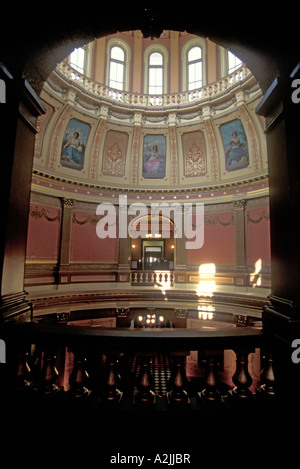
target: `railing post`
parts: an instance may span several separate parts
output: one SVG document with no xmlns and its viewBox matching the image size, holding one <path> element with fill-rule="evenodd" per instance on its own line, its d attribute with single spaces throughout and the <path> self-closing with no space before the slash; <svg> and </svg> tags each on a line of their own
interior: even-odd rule
<svg viewBox="0 0 300 469">
<path fill-rule="evenodd" d="M 118 373 L 118 361 L 115 355 L 111 354 L 107 354 L 106 357 L 107 359 L 106 364 L 107 368 L 106 377 L 104 385 L 102 394 L 103 402 L 109 404 L 119 404 L 122 398 L 123 393 L 117 388 L 120 382 L 120 377 Z"/>
<path fill-rule="evenodd" d="M 172 405 L 179 406 L 190 404 L 188 393 L 186 389 L 187 381 L 185 370 L 186 353 L 172 353 L 173 361 L 173 370 L 169 381 L 169 385 L 170 391 L 167 393 L 168 403 Z"/>
<path fill-rule="evenodd" d="M 252 378 L 248 370 L 248 356 L 250 352 L 245 350 L 236 350 L 236 370 L 232 378 L 232 380 L 235 386 L 231 392 L 231 396 L 244 400 L 249 399 L 253 397 L 252 391 L 248 388 L 252 385 Z"/>
<path fill-rule="evenodd" d="M 218 379 L 216 367 L 217 367 L 216 359 L 219 354 L 219 351 L 210 351 L 205 353 L 207 356 L 207 368 L 205 378 L 205 386 L 203 390 L 199 394 L 200 399 L 204 403 L 222 403 L 222 396 L 220 391 L 218 388 Z"/>
<path fill-rule="evenodd" d="M 89 385 L 90 383 L 89 375 L 87 371 L 87 366 L 86 359 L 82 351 L 75 350 L 73 351 L 74 357 L 74 365 L 73 369 L 69 378 L 69 382 L 70 386 L 69 395 L 70 397 L 78 399 L 82 398 L 86 398 L 90 396 L 92 392 Z"/>
<path fill-rule="evenodd" d="M 63 387 L 57 385 L 56 382 L 58 378 L 59 374 L 55 364 L 56 359 L 56 355 L 54 351 L 50 349 L 44 349 L 43 363 L 41 373 L 40 383 L 38 387 L 40 392 L 45 396 L 51 396 L 55 395 L 60 392 L 63 391 Z"/>
<path fill-rule="evenodd" d="M 261 379 L 262 383 L 259 387 L 257 391 L 259 396 L 265 396 L 269 397 L 274 398 L 276 394 L 275 385 L 275 379 L 273 365 L 273 359 L 272 355 L 269 351 L 264 357 L 264 365 L 261 372 Z"/>
<path fill-rule="evenodd" d="M 151 361 L 152 355 L 147 354 L 143 354 L 139 356 L 140 360 L 140 370 L 139 375 L 137 379 L 137 389 L 134 395 L 134 403 L 140 406 L 146 407 L 153 406 L 156 401 L 156 397 L 154 391 L 152 390 L 153 386 L 153 381 L 150 370 Z"/>
<path fill-rule="evenodd" d="M 16 387 L 17 391 L 22 391 L 27 388 L 27 389 L 31 387 L 32 386 L 31 369 L 29 362 L 30 361 L 29 356 L 29 352 L 27 351 L 22 351 L 24 352 L 20 352 L 18 359 L 17 370 L 17 378 Z"/>
</svg>

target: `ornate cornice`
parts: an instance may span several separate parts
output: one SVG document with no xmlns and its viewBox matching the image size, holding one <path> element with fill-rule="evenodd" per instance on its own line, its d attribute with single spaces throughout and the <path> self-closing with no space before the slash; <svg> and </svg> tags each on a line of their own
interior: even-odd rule
<svg viewBox="0 0 300 469">
<path fill-rule="evenodd" d="M 33 170 L 33 176 L 37 176 L 37 180 L 34 180 L 32 188 L 34 192 L 37 188 L 37 184 L 38 180 L 42 183 L 40 187 L 49 187 L 53 188 L 54 184 L 58 191 L 73 193 L 75 199 L 80 199 L 78 191 L 82 190 L 87 199 L 91 196 L 93 191 L 97 192 L 98 196 L 103 196 L 105 191 L 107 196 L 114 197 L 120 194 L 126 194 L 134 198 L 139 198 L 139 196 L 144 196 L 179 197 L 194 197 L 204 196 L 208 193 L 211 197 L 218 196 L 217 192 L 221 192 L 223 196 L 226 195 L 226 191 L 234 191 L 235 194 L 239 193 L 242 197 L 242 193 L 248 193 L 255 188 L 251 186 L 266 186 L 263 189 L 264 194 L 259 194 L 259 196 L 268 195 L 268 174 L 263 174 L 238 181 L 224 182 L 219 184 L 195 187 L 184 187 L 152 188 L 150 189 L 138 187 L 113 187 L 110 185 L 87 183 L 77 181 L 67 180 L 65 176 L 61 178 L 57 176 L 50 175 L 40 170 Z M 255 190 L 261 190 L 259 187 Z"/>
</svg>

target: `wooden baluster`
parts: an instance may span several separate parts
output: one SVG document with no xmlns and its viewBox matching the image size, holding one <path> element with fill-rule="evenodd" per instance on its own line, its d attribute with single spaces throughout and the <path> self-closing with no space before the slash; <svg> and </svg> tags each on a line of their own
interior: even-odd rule
<svg viewBox="0 0 300 469">
<path fill-rule="evenodd" d="M 119 404 L 121 400 L 123 394 L 118 388 L 120 381 L 120 377 L 118 371 L 118 362 L 117 358 L 113 355 L 107 355 L 106 366 L 107 366 L 107 370 L 105 382 L 103 388 L 102 397 L 103 403 L 114 404 Z"/>
<path fill-rule="evenodd" d="M 154 391 L 152 390 L 153 386 L 153 381 L 150 370 L 151 360 L 151 355 L 141 355 L 140 358 L 140 370 L 139 375 L 137 379 L 137 389 L 134 395 L 134 404 L 145 407 L 153 406 L 156 401 L 156 397 Z"/>
<path fill-rule="evenodd" d="M 261 372 L 261 380 L 262 384 L 260 386 L 257 390 L 261 397 L 262 396 L 275 397 L 276 394 L 275 389 L 275 379 L 273 367 L 273 361 L 272 354 L 268 352 L 264 358 L 264 366 Z"/>
<path fill-rule="evenodd" d="M 231 391 L 231 396 L 239 398 L 245 400 L 253 397 L 253 395 L 249 388 L 252 383 L 252 378 L 248 371 L 248 356 L 249 352 L 244 350 L 236 351 L 236 370 L 232 378 L 233 383 L 237 386 Z"/>
<path fill-rule="evenodd" d="M 74 364 L 72 372 L 69 378 L 70 389 L 68 393 L 70 397 L 78 399 L 87 398 L 91 396 L 92 392 L 90 388 L 90 379 L 89 375 L 87 371 L 87 361 L 85 355 L 80 351 L 76 350 L 73 351 L 74 357 Z"/>
<path fill-rule="evenodd" d="M 27 389 L 31 388 L 32 384 L 31 373 L 31 368 L 29 362 L 29 353 L 28 351 L 24 351 L 19 354 L 18 360 L 17 371 L 17 375 L 16 390 L 19 391 L 23 391 Z"/>
<path fill-rule="evenodd" d="M 187 392 L 185 388 L 186 386 L 187 380 L 185 372 L 185 354 L 177 353 L 173 355 L 173 372 L 169 381 L 169 386 L 170 390 L 167 394 L 168 403 L 172 405 L 180 406 L 189 404 L 190 402 Z"/>
<path fill-rule="evenodd" d="M 46 349 L 44 352 L 43 361 L 43 365 L 41 371 L 41 379 L 38 387 L 40 392 L 45 396 L 53 396 L 63 391 L 63 387 L 55 385 L 59 375 L 58 371 L 55 365 L 56 357 L 55 353 L 51 349 Z"/>
<path fill-rule="evenodd" d="M 216 356 L 218 352 L 214 353 L 209 353 L 207 361 L 207 371 L 205 377 L 205 387 L 199 394 L 200 397 L 203 403 L 218 403 L 222 402 L 221 394 L 218 388 L 218 378 L 216 368 Z"/>
</svg>

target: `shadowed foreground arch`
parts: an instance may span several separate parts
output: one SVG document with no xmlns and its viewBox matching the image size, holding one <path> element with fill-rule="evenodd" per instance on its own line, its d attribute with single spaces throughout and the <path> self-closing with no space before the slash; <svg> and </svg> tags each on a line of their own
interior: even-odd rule
<svg viewBox="0 0 300 469">
<path fill-rule="evenodd" d="M 185 31 L 207 37 L 224 47 L 228 47 L 246 63 L 257 79 L 264 93 L 264 97 L 257 111 L 266 118 L 266 130 L 269 158 L 270 207 L 272 272 L 272 292 L 269 305 L 265 309 L 263 315 L 264 328 L 267 334 L 275 333 L 278 340 L 276 353 L 281 365 L 277 371 L 284 379 L 280 382 L 288 382 L 295 397 L 299 391 L 298 370 L 292 369 L 290 357 L 292 339 L 298 338 L 300 331 L 300 244 L 300 202 L 299 198 L 300 150 L 299 132 L 300 110 L 291 100 L 291 83 L 294 78 L 299 78 L 297 43 L 297 26 L 291 10 L 279 11 L 277 19 L 272 11 L 263 12 L 260 6 L 253 16 L 247 14 L 247 20 L 234 8 L 221 13 L 218 21 L 210 5 L 206 13 L 202 6 L 179 10 L 146 9 L 141 6 L 129 8 L 124 5 L 113 8 L 88 9 L 77 12 L 75 7 L 36 9 L 28 4 L 20 6 L 18 25 L 15 27 L 16 15 L 9 5 L 5 12 L 5 23 L 15 26 L 1 29 L 0 42 L 1 79 L 5 80 L 7 87 L 6 103 L 0 107 L 2 130 L 2 204 L 0 244 L 1 287 L 0 298 L 1 321 L 31 321 L 31 306 L 27 303 L 24 288 L 24 268 L 32 166 L 37 117 L 45 111 L 39 96 L 44 82 L 56 65 L 76 47 L 102 36 L 119 31 L 141 29 L 146 36 L 158 36 L 163 29 Z M 279 35 L 279 28 L 283 35 L 288 26 L 288 36 Z M 284 22 L 285 11 L 289 20 Z"/>
</svg>

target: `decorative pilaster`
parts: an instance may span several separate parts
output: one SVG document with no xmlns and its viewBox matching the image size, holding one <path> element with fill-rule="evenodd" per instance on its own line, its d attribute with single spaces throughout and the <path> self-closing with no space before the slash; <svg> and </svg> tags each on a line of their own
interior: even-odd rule
<svg viewBox="0 0 300 469">
<path fill-rule="evenodd" d="M 127 234 L 126 238 L 119 237 L 118 263 L 118 282 L 130 282 L 131 256 L 131 239 L 128 233 L 128 224 L 131 217 L 127 217 L 127 222 L 124 220 L 126 224 L 125 230 Z M 119 209 L 121 214 L 118 223 L 122 223 L 121 216 L 122 218 L 122 213 L 127 212 L 127 206 L 120 205 Z"/>
<path fill-rule="evenodd" d="M 72 216 L 72 210 L 74 206 L 75 201 L 64 197 L 61 198 L 62 210 L 62 219 L 60 240 L 59 263 L 59 283 L 69 283 L 69 278 L 67 272 L 69 267 L 70 255 L 70 242 L 71 238 Z"/>
<path fill-rule="evenodd" d="M 139 145 L 141 130 L 141 128 L 142 114 L 139 113 L 134 115 L 134 123 L 133 138 L 132 149 L 131 170 L 131 183 L 132 185 L 136 185 L 138 181 L 138 163 Z"/>
<path fill-rule="evenodd" d="M 174 185 L 178 184 L 178 174 L 177 153 L 176 128 L 176 114 L 170 114 L 169 117 L 169 129 L 170 147 L 171 169 L 171 184 Z"/>
<path fill-rule="evenodd" d="M 236 271 L 238 275 L 235 278 L 236 285 L 242 286 L 246 286 L 246 268 L 247 264 L 246 259 L 246 233 L 245 214 L 246 200 L 237 200 L 233 202 L 235 214 L 235 232 L 236 254 Z"/>
<path fill-rule="evenodd" d="M 175 278 L 175 283 L 186 283 L 187 261 L 186 238 L 184 232 L 184 211 L 182 205 L 181 223 L 182 229 L 182 233 L 177 233 L 178 237 L 174 231 L 174 241 L 175 249 L 174 256 Z"/>
</svg>

